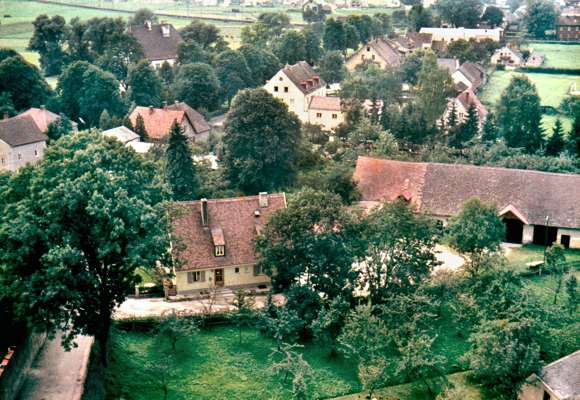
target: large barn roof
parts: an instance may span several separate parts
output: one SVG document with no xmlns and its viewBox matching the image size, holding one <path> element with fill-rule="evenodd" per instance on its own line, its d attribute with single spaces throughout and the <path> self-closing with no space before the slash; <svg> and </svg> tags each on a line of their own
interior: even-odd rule
<svg viewBox="0 0 580 400">
<path fill-rule="evenodd" d="M 509 208 L 518 210 L 529 224 L 538 225 L 545 225 L 549 216 L 548 226 L 580 228 L 580 175 L 541 172 L 537 171 L 454 164 L 424 163 L 407 162 L 363 157 L 358 158 L 354 177 L 365 202 L 392 201 L 402 196 L 420 211 L 436 216 L 447 217 L 456 215 L 468 199 L 477 197 L 484 201 L 494 203 L 500 211 Z"/>
</svg>

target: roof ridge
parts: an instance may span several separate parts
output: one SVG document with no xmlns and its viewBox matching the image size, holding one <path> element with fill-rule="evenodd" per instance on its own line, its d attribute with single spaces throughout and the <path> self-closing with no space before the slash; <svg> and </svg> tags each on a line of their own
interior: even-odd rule
<svg viewBox="0 0 580 400">
<path fill-rule="evenodd" d="M 242 196 L 229 198 L 215 199 L 207 199 L 208 202 L 221 203 L 231 202 L 231 203 L 247 201 L 254 200 L 259 200 L 259 195 L 253 195 L 251 196 Z M 181 201 L 176 201 L 173 203 L 186 205 L 189 204 L 197 204 L 201 202 L 201 199 L 197 200 Z M 278 193 L 268 193 L 268 197 L 284 197 L 286 192 L 280 192 Z"/>
</svg>

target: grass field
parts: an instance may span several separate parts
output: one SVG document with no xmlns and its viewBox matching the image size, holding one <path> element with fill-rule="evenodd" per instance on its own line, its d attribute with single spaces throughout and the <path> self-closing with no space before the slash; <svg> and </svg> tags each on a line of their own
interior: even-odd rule
<svg viewBox="0 0 580 400">
<path fill-rule="evenodd" d="M 558 74 L 530 73 L 525 74 L 536 86 L 541 100 L 541 104 L 545 106 L 550 106 L 557 109 L 567 94 L 572 83 L 580 84 L 580 76 Z M 512 77 L 522 73 L 511 71 L 494 71 L 490 76 L 488 82 L 478 94 L 483 103 L 492 109 L 495 108 L 503 92 L 508 87 Z M 545 115 L 543 119 L 543 126 L 547 131 L 551 131 L 557 117 L 552 115 Z M 568 117 L 560 116 L 566 130 L 570 130 L 572 123 Z"/>
<path fill-rule="evenodd" d="M 549 43 L 531 42 L 528 47 L 533 49 L 539 53 L 545 55 L 545 62 L 544 67 L 570 69 L 576 69 L 580 68 L 580 44 L 573 44 L 569 45 L 563 44 Z"/>
<path fill-rule="evenodd" d="M 526 263 L 534 261 L 543 261 L 545 247 L 536 245 L 530 244 L 516 248 L 512 248 L 507 251 L 506 256 L 510 268 L 519 271 L 527 271 Z M 580 262 L 580 249 L 569 249 L 565 251 L 566 258 L 566 262 Z"/>
</svg>

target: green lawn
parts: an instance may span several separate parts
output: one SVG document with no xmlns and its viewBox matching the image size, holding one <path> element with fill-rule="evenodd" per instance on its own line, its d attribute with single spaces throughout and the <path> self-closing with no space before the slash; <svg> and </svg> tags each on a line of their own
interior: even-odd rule
<svg viewBox="0 0 580 400">
<path fill-rule="evenodd" d="M 176 374 L 171 381 L 169 399 L 282 399 L 289 398 L 289 384 L 283 384 L 281 378 L 271 373 L 269 357 L 275 345 L 273 341 L 264 337 L 254 329 L 244 329 L 243 344 L 239 345 L 237 328 L 221 326 L 205 331 L 193 338 L 188 338 L 178 343 L 173 368 Z M 157 362 L 172 351 L 168 342 L 160 342 L 150 333 L 113 333 L 112 359 L 108 373 L 108 399 L 147 400 L 154 398 L 161 398 L 161 392 L 147 384 L 147 376 L 144 372 L 143 366 L 146 361 Z M 352 362 L 343 358 L 329 359 L 327 349 L 317 345 L 308 345 L 303 350 L 304 357 L 315 370 L 315 378 L 312 383 L 312 394 L 317 397 L 334 397 L 362 390 L 357 378 L 356 368 Z"/>
<path fill-rule="evenodd" d="M 580 86 L 580 76 L 559 74 L 529 73 L 525 74 L 536 85 L 541 101 L 541 105 L 558 108 L 561 102 L 567 94 L 572 83 L 575 82 Z M 490 76 L 488 82 L 478 94 L 483 103 L 491 109 L 495 108 L 503 92 L 509 84 L 513 76 L 520 74 L 514 71 L 494 71 Z M 554 124 L 557 116 L 551 115 L 543 115 L 543 127 L 549 134 Z M 571 120 L 565 116 L 559 115 L 566 130 L 569 130 L 572 124 Z"/>
<path fill-rule="evenodd" d="M 545 62 L 543 67 L 570 69 L 576 69 L 580 68 L 580 44 L 573 44 L 569 45 L 563 44 L 549 43 L 531 42 L 528 47 L 545 56 Z"/>
<path fill-rule="evenodd" d="M 542 261 L 545 247 L 536 245 L 529 244 L 521 247 L 509 249 L 506 253 L 507 260 L 510 267 L 517 271 L 526 271 L 527 269 L 526 263 L 534 261 Z M 580 249 L 568 249 L 565 254 L 566 254 L 566 262 L 580 262 Z"/>
</svg>

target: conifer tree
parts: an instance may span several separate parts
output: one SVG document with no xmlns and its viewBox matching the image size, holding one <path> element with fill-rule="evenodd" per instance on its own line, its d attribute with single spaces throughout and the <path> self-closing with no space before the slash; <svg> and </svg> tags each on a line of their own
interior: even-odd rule
<svg viewBox="0 0 580 400">
<path fill-rule="evenodd" d="M 495 115 L 493 113 L 489 113 L 487 116 L 483 125 L 482 141 L 490 143 L 495 143 L 499 135 L 498 134 L 498 130 L 497 128 Z"/>
<path fill-rule="evenodd" d="M 453 100 L 451 109 L 448 117 L 446 122 L 448 129 L 452 129 L 456 127 L 458 123 L 458 120 L 457 109 L 455 101 L 454 102 Z"/>
<path fill-rule="evenodd" d="M 174 120 L 169 137 L 169 144 L 166 153 L 166 178 L 173 195 L 173 200 L 180 201 L 192 200 L 196 197 L 199 186 L 190 148 L 188 144 L 187 139 L 181 126 Z"/>
<path fill-rule="evenodd" d="M 122 125 L 131 130 L 134 131 L 134 128 L 132 123 L 129 117 L 130 116 L 125 116 L 122 121 Z"/>
<path fill-rule="evenodd" d="M 473 104 L 469 106 L 467 117 L 454 131 L 450 141 L 451 146 L 455 147 L 460 148 L 464 147 L 466 143 L 477 135 L 479 130 L 479 121 L 478 117 L 477 108 Z"/>
<path fill-rule="evenodd" d="M 568 136 L 568 141 L 569 139 L 570 145 L 571 153 L 577 155 L 575 156 L 580 157 L 580 111 L 575 117 L 572 128 Z"/>
<path fill-rule="evenodd" d="M 134 132 L 138 134 L 141 138 L 142 141 L 147 141 L 148 139 L 148 133 L 145 126 L 144 121 L 144 120 L 141 114 L 138 114 L 135 123 Z"/>
<path fill-rule="evenodd" d="M 102 130 L 107 130 L 113 128 L 112 124 L 112 120 L 110 115 L 106 109 L 101 113 L 99 120 L 99 128 Z"/>
<path fill-rule="evenodd" d="M 559 155 L 563 150 L 565 146 L 565 140 L 564 140 L 562 124 L 560 119 L 557 119 L 554 127 L 552 135 L 548 141 L 546 147 L 546 155 L 555 156 Z"/>
</svg>

